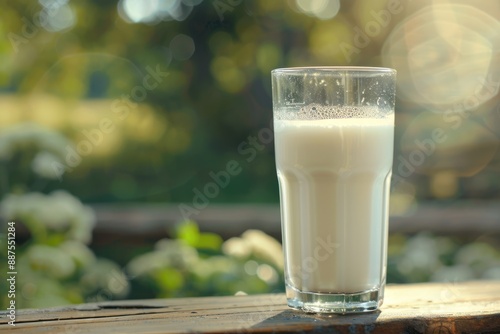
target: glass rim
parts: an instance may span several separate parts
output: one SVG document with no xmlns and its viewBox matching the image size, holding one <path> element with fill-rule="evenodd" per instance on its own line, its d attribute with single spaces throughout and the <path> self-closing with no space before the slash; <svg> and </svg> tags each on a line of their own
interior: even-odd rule
<svg viewBox="0 0 500 334">
<path fill-rule="evenodd" d="M 397 73 L 396 69 L 385 67 L 356 66 L 305 66 L 303 67 L 291 67 L 277 68 L 272 70 L 271 72 L 273 75 L 278 74 L 297 74 L 311 72 L 334 73 L 338 73 L 343 71 L 352 72 L 352 73 L 357 72 L 375 73 L 386 74 L 388 73 L 395 74 Z"/>
</svg>

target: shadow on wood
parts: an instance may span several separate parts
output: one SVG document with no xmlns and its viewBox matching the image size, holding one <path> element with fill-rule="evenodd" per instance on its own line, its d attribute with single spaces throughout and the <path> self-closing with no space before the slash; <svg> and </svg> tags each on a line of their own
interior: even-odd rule
<svg viewBox="0 0 500 334">
<path fill-rule="evenodd" d="M 369 313 L 363 313 L 351 315 L 323 315 L 310 313 L 306 313 L 296 310 L 288 309 L 265 320 L 253 326 L 252 329 L 265 329 L 267 333 L 270 329 L 274 333 L 280 333 L 293 332 L 298 330 L 309 333 L 371 333 L 375 328 L 377 319 L 380 315 L 382 311 L 377 311 Z M 358 331 L 353 332 L 354 328 Z"/>
</svg>

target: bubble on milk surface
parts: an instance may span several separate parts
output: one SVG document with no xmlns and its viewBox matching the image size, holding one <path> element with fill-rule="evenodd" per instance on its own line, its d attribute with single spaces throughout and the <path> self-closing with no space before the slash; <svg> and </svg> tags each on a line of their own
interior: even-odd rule
<svg viewBox="0 0 500 334">
<path fill-rule="evenodd" d="M 303 106 L 299 109 L 284 108 L 275 112 L 276 119 L 281 120 L 313 120 L 357 118 L 369 118 L 382 119 L 387 117 L 390 115 L 390 111 L 370 106 L 323 106 L 319 104 L 310 104 L 306 106 Z"/>
</svg>

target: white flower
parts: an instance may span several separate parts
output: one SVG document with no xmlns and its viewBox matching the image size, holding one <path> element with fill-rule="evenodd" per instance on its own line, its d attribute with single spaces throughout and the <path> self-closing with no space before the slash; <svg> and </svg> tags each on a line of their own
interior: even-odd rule
<svg viewBox="0 0 500 334">
<path fill-rule="evenodd" d="M 155 249 L 159 252 L 163 254 L 167 257 L 170 264 L 175 267 L 184 268 L 189 267 L 193 263 L 198 260 L 198 253 L 195 248 L 185 244 L 184 242 L 177 240 L 166 239 L 162 239 L 155 244 Z"/>
<path fill-rule="evenodd" d="M 131 274 L 132 277 L 136 277 L 145 275 L 151 272 L 170 266 L 168 257 L 163 254 L 159 252 L 152 252 L 140 255 L 134 258 L 127 264 L 126 271 Z"/>
<path fill-rule="evenodd" d="M 70 194 L 64 191 L 56 191 L 48 195 L 37 193 L 30 193 L 22 195 L 9 195 L 1 202 L 0 207 L 2 214 L 8 219 L 16 219 L 27 220 L 34 224 L 41 224 L 47 229 L 53 231 L 66 232 L 67 236 L 71 239 L 87 243 L 91 241 L 91 235 L 95 222 L 95 216 L 92 209 L 84 205 L 76 198 Z"/>
<path fill-rule="evenodd" d="M 279 268 L 284 268 L 284 261 L 282 249 L 281 244 L 276 240 L 270 236 L 259 230 L 246 230 L 242 235 L 242 239 L 249 243 L 254 253 L 264 259 L 271 262 Z"/>
<path fill-rule="evenodd" d="M 16 199 L 20 196 L 17 195 L 9 194 L 1 201 L 0 206 L 0 211 L 5 219 L 11 220 L 15 218 L 17 213 L 19 209 L 19 201 Z"/>
<path fill-rule="evenodd" d="M 191 269 L 194 274 L 200 277 L 204 278 L 208 278 L 214 275 L 221 273 L 227 274 L 230 273 L 234 273 L 238 271 L 238 266 L 234 259 L 229 258 L 224 256 L 213 256 L 206 259 L 198 261 Z"/>
<path fill-rule="evenodd" d="M 248 241 L 238 237 L 232 237 L 224 242 L 222 246 L 222 250 L 224 254 L 232 256 L 239 258 L 246 258 L 250 256 L 252 251 L 252 245 Z"/>
<path fill-rule="evenodd" d="M 69 237 L 75 240 L 78 240 L 84 243 L 88 244 L 91 240 L 92 236 L 92 232 L 95 222 L 95 216 L 94 212 L 91 208 L 82 206 L 79 211 L 77 217 L 73 221 L 72 227 L 68 233 Z"/>
<path fill-rule="evenodd" d="M 75 263 L 69 254 L 60 250 L 59 248 L 39 244 L 35 244 L 28 249 L 26 255 L 33 270 L 41 271 L 47 274 L 48 276 L 59 279 L 63 279 L 72 275 L 75 271 L 76 267 Z"/>
<path fill-rule="evenodd" d="M 59 247 L 62 251 L 69 255 L 78 267 L 82 268 L 90 266 L 96 259 L 94 253 L 85 245 L 80 242 L 72 240 L 68 240 L 61 244 Z"/>
<path fill-rule="evenodd" d="M 455 256 L 455 259 L 458 264 L 462 264 L 468 267 L 481 271 L 491 266 L 491 264 L 495 262 L 497 257 L 495 248 L 488 244 L 480 242 L 476 242 L 464 246 L 459 249 Z"/>
<path fill-rule="evenodd" d="M 115 296 L 122 297 L 128 293 L 130 286 L 127 278 L 119 266 L 110 260 L 102 259 L 97 259 L 91 266 L 87 267 L 85 272 L 82 276 L 80 280 L 82 287 L 88 291 L 86 292 L 98 291 L 100 295 L 99 298 L 104 299 L 108 299 Z"/>
<path fill-rule="evenodd" d="M 222 246 L 223 253 L 232 256 L 242 259 L 246 258 L 252 255 L 252 254 L 275 265 L 279 268 L 283 268 L 284 264 L 284 261 L 281 244 L 276 240 L 270 236 L 259 230 L 248 230 L 243 233 L 241 237 L 234 237 L 226 240 Z"/>
<path fill-rule="evenodd" d="M 162 239 L 156 243 L 154 251 L 137 256 L 130 261 L 127 266 L 127 271 L 134 277 L 149 274 L 166 267 L 183 268 L 190 268 L 198 262 L 199 258 L 196 250 L 180 241 L 168 239 Z"/>
<path fill-rule="evenodd" d="M 37 154 L 32 162 L 32 168 L 33 172 L 40 176 L 50 179 L 56 179 L 61 177 L 62 171 L 57 168 L 57 166 L 64 165 L 62 160 L 57 156 L 51 153 L 46 151 L 42 151 Z"/>
<path fill-rule="evenodd" d="M 36 309 L 74 304 L 68 297 L 67 290 L 57 281 L 51 278 L 48 278 L 42 275 L 31 276 L 31 281 L 20 281 L 18 285 L 18 290 L 20 293 L 15 295 L 19 302 L 15 305 L 21 308 L 32 308 Z"/>
<path fill-rule="evenodd" d="M 17 150 L 30 145 L 34 146 L 41 151 L 46 151 L 63 160 L 65 156 L 67 146 L 72 144 L 69 140 L 63 136 L 57 133 L 33 123 L 24 123 L 7 128 L 0 135 L 0 159 L 9 159 L 13 153 Z"/>
</svg>

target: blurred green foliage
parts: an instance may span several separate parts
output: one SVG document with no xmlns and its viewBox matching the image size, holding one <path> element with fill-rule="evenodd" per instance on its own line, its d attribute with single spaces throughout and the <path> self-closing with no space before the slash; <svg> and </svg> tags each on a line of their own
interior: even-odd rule
<svg viewBox="0 0 500 334">
<path fill-rule="evenodd" d="M 248 230 L 241 235 L 224 241 L 219 235 L 200 231 L 195 221 L 185 221 L 168 233 L 173 237 L 158 240 L 152 250 L 138 250 L 139 254 L 127 259 L 123 268 L 115 262 L 125 260 L 112 257 L 122 248 L 131 246 L 116 244 L 107 258 L 97 257 L 89 246 L 95 221 L 94 211 L 63 189 L 49 193 L 30 192 L 30 185 L 7 174 L 29 175 L 35 184 L 58 176 L 51 173 L 50 164 L 61 157 L 61 148 L 67 143 L 67 139 L 48 130 L 32 124 L 24 124 L 0 134 L 0 158 L 3 163 L 3 171 L 10 182 L 9 191 L 0 202 L 0 213 L 4 221 L 15 221 L 18 233 L 25 227 L 30 238 L 24 243 L 17 242 L 16 255 L 17 284 L 16 308 L 36 308 L 122 298 L 152 298 L 266 293 L 284 291 L 282 249 L 278 241 L 258 230 Z M 387 279 L 388 283 L 407 283 L 433 281 L 453 282 L 474 279 L 500 279 L 500 253 L 494 239 L 465 243 L 458 238 L 434 236 L 424 233 L 413 236 L 394 235 L 389 238 Z M 7 272 L 7 242 L 5 225 L 0 234 L 0 261 L 3 272 Z M 7 285 L 1 284 L 0 308 L 8 304 Z"/>
<path fill-rule="evenodd" d="M 75 169 L 71 168 L 64 174 L 62 183 L 52 182 L 39 186 L 40 191 L 48 192 L 62 187 L 85 202 L 140 201 L 164 201 L 179 202 L 192 200 L 194 188 L 202 186 L 209 181 L 209 172 L 221 169 L 227 161 L 234 159 L 241 162 L 243 170 L 214 201 L 222 202 L 277 202 L 278 194 L 271 144 L 250 163 L 238 151 L 238 146 L 261 128 L 268 127 L 271 119 L 269 88 L 269 69 L 282 65 L 282 51 L 265 35 L 266 27 L 258 24 L 261 4 L 243 3 L 225 14 L 222 22 L 210 1 L 205 1 L 195 7 L 186 20 L 158 22 L 153 25 L 128 23 L 119 16 L 118 2 L 72 1 L 68 4 L 76 16 L 75 25 L 68 31 L 51 31 L 35 25 L 36 34 L 14 47 L 10 38 L 0 40 L 10 65 L 4 67 L 3 98 L 7 103 L 0 113 L 2 124 L 13 124 L 30 120 L 52 128 L 69 137 L 76 147 L 88 139 L 83 132 L 99 129 L 99 122 L 105 117 L 113 122 L 114 130 L 104 135 Z M 26 21 L 30 22 L 43 9 L 42 5 L 27 0 L 8 4 L 0 14 L 3 31 L 23 37 Z M 169 75 L 149 82 L 156 87 L 147 91 L 145 99 L 133 99 L 138 89 L 144 89 L 144 78 L 149 74 L 148 67 Z M 187 60 L 183 55 L 186 45 L 182 36 L 193 42 L 194 52 Z"/>
<path fill-rule="evenodd" d="M 388 283 L 414 283 L 431 281 L 452 283 L 462 281 L 481 279 L 500 279 L 500 261 L 499 240 L 492 236 L 471 240 L 464 238 L 434 235 L 426 231 L 413 236 L 394 234 L 389 237 L 387 279 Z"/>
<path fill-rule="evenodd" d="M 2 164 L 4 187 L 8 192 L 3 194 L 0 203 L 0 214 L 3 222 L 13 222 L 15 227 L 14 238 L 16 246 L 13 250 L 15 257 L 15 270 L 7 270 L 7 261 L 8 255 L 6 227 L 0 233 L 0 256 L 2 272 L 13 271 L 17 272 L 15 298 L 17 308 L 37 308 L 125 297 L 129 291 L 129 284 L 122 269 L 113 261 L 97 257 L 89 247 L 95 222 L 94 211 L 65 190 L 56 190 L 48 194 L 30 191 L 33 186 L 57 178 L 57 174 L 53 173 L 52 164 L 62 162 L 64 146 L 69 143 L 68 139 L 58 134 L 34 124 L 22 124 L 0 133 L 0 160 Z M 1 297 L 0 306 L 4 309 L 11 299 L 7 293 L 8 287 L 5 283 L 0 286 Z M 21 242 L 23 233 L 28 236 L 28 241 Z M 19 174 L 26 177 L 18 178 Z"/>
<path fill-rule="evenodd" d="M 340 8 L 327 8 L 319 12 L 319 1 L 233 1 L 222 7 L 218 1 L 176 0 L 146 1 L 127 14 L 123 7 L 135 1 L 34 1 L 23 0 L 7 3 L 0 13 L 0 30 L 6 37 L 0 41 L 0 92 L 0 128 L 32 120 L 69 137 L 75 146 L 86 150 L 76 168 L 70 166 L 60 182 L 37 184 L 37 190 L 47 192 L 62 188 L 86 202 L 191 202 L 195 190 L 211 181 L 209 173 L 223 169 L 228 160 L 237 160 L 243 169 L 212 201 L 223 203 L 252 202 L 279 202 L 272 143 L 263 146 L 252 159 L 242 152 L 249 148 L 248 138 L 271 124 L 270 70 L 277 67 L 319 65 L 348 65 L 381 66 L 381 49 L 394 27 L 427 4 L 401 1 L 398 12 L 370 38 L 364 47 L 346 57 L 340 45 L 352 45 L 361 39 L 356 31 L 374 21 L 373 13 L 386 10 L 389 0 L 338 2 Z M 494 176 L 498 168 L 498 128 L 487 129 L 481 123 L 494 124 L 499 112 L 494 111 L 496 97 L 476 113 L 468 112 L 458 129 L 451 128 L 441 115 L 404 100 L 398 101 L 395 154 L 407 159 L 409 154 L 418 149 L 414 138 L 425 140 L 435 127 L 444 128 L 448 139 L 405 179 L 411 186 L 396 191 L 398 213 L 408 211 L 412 203 L 424 198 L 497 198 L 500 185 Z M 47 26 L 36 22 L 38 17 L 57 5 L 65 10 L 67 17 L 49 16 Z M 163 7 L 151 16 L 144 14 L 149 7 L 161 3 Z M 109 132 L 100 131 L 103 119 L 109 126 Z M 176 3 L 181 12 L 166 14 Z M 69 152 L 64 146 L 63 151 L 66 166 Z M 14 172 L 13 177 L 20 179 L 24 176 Z M 464 153 L 472 158 L 463 159 Z"/>
<path fill-rule="evenodd" d="M 114 260 L 97 257 L 89 246 L 95 221 L 95 215 L 92 209 L 64 190 L 58 190 L 47 194 L 30 191 L 30 185 L 22 182 L 31 179 L 42 182 L 59 177 L 50 168 L 52 163 L 61 161 L 61 148 L 67 144 L 67 139 L 34 124 L 23 124 L 0 134 L 0 158 L 4 165 L 4 174 L 9 182 L 10 192 L 4 195 L 0 203 L 0 214 L 3 220 L 15 222 L 16 230 L 15 268 L 18 273 L 16 277 L 16 308 L 37 308 L 129 297 L 134 298 L 215 295 L 233 294 L 239 291 L 247 293 L 271 292 L 281 287 L 283 269 L 281 247 L 277 241 L 259 231 L 246 231 L 241 238 L 236 237 L 225 241 L 217 234 L 200 232 L 196 223 L 189 221 L 179 224 L 171 234 L 174 239 L 162 239 L 156 243 L 153 251 L 136 256 L 122 269 Z M 7 229 L 5 225 L 0 234 L 0 261 L 3 272 L 7 272 Z M 0 308 L 8 305 L 8 285 L 1 284 Z M 31 176 L 20 180 L 8 174 L 18 174 Z M 28 235 L 28 241 L 20 243 L 23 233 Z M 43 157 L 50 155 L 48 160 Z"/>
<path fill-rule="evenodd" d="M 154 250 L 133 258 L 126 266 L 126 271 L 131 279 L 132 287 L 131 298 L 177 297 L 221 295 L 231 295 L 241 291 L 248 294 L 263 293 L 283 290 L 282 277 L 283 268 L 281 258 L 281 246 L 276 240 L 259 231 L 247 231 L 241 237 L 229 239 L 223 243 L 222 239 L 217 234 L 200 232 L 196 223 L 187 221 L 178 226 L 173 238 L 159 240 L 155 245 Z"/>
<path fill-rule="evenodd" d="M 37 308 L 118 298 L 123 298 L 128 294 L 129 285 L 122 270 L 117 264 L 110 260 L 96 257 L 89 245 L 95 218 L 92 209 L 84 205 L 77 199 L 65 191 L 56 191 L 47 195 L 39 193 L 13 194 L 7 196 L 0 203 L 1 214 L 4 221 L 15 221 L 16 234 L 15 262 L 16 280 L 16 308 Z M 3 232 L 0 239 L 2 270 L 7 273 L 7 238 Z M 2 284 L 2 297 L 0 304 L 3 308 L 8 304 L 7 285 Z M 29 234 L 29 240 L 20 244 L 23 227 Z"/>
</svg>

